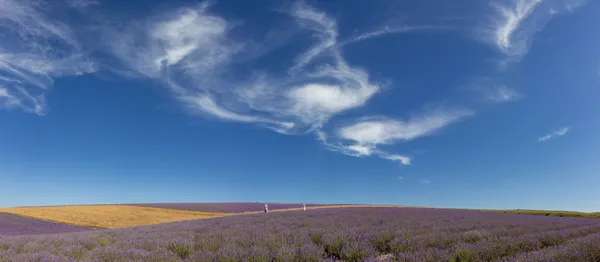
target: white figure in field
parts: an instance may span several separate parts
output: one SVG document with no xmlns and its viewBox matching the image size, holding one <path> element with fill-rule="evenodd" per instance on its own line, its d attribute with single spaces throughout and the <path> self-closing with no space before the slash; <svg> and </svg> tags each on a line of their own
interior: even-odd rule
<svg viewBox="0 0 600 262">
<path fill-rule="evenodd" d="M 307 205 L 303 204 L 303 210 L 306 211 L 306 206 Z"/>
<path fill-rule="evenodd" d="M 268 213 L 268 204 L 265 204 L 264 211 L 264 213 Z"/>
</svg>

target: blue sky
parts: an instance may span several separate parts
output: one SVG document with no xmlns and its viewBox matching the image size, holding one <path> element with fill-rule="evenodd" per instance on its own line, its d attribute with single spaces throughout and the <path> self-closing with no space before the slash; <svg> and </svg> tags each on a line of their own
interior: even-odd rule
<svg viewBox="0 0 600 262">
<path fill-rule="evenodd" d="M 41 1 L 1 0 L 0 11 L 0 206 L 149 202 L 211 202 L 252 201 L 326 203 L 377 203 L 445 207 L 557 209 L 600 211 L 600 161 L 600 102 L 600 36 L 594 28 L 600 21 L 600 3 L 594 1 L 564 0 L 424 1 L 100 1 L 85 0 Z"/>
</svg>

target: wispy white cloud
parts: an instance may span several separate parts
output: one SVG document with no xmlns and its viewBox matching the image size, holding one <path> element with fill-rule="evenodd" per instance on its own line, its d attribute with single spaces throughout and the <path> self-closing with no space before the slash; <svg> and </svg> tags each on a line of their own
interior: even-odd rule
<svg viewBox="0 0 600 262">
<path fill-rule="evenodd" d="M 390 154 L 384 153 L 383 152 L 378 155 L 382 158 L 385 159 L 392 161 L 397 161 L 404 165 L 410 165 L 412 160 L 412 158 L 408 156 L 398 155 L 394 154 Z"/>
<path fill-rule="evenodd" d="M 415 115 L 407 121 L 396 120 L 385 118 L 364 118 L 354 123 L 342 127 L 337 130 L 337 137 L 330 139 L 322 130 L 317 133 L 318 137 L 328 149 L 349 155 L 358 157 L 374 155 L 384 159 L 400 162 L 405 165 L 410 165 L 412 159 L 408 156 L 393 154 L 388 153 L 376 147 L 380 145 L 390 145 L 399 142 L 413 140 L 420 137 L 430 135 L 448 125 L 473 114 L 471 110 L 458 109 L 453 110 L 439 110 L 420 115 Z M 331 142 L 332 139 L 337 142 Z"/>
<path fill-rule="evenodd" d="M 326 55 L 331 59 L 325 64 L 320 64 L 315 70 L 309 71 L 304 70 L 303 75 L 309 79 L 304 83 L 291 89 L 286 95 L 292 103 L 290 114 L 300 117 L 301 121 L 315 127 L 321 127 L 329 118 L 338 113 L 351 109 L 363 106 L 369 99 L 379 91 L 380 87 L 370 82 L 368 73 L 363 70 L 350 66 L 343 57 L 337 45 L 338 31 L 336 22 L 323 13 L 316 10 L 299 0 L 292 10 L 291 14 L 302 27 L 312 31 L 319 41 L 308 50 L 297 57 L 294 66 L 289 70 L 294 75 L 298 74 L 318 56 Z M 324 80 L 335 84 L 325 84 Z"/>
<path fill-rule="evenodd" d="M 209 4 L 205 3 L 189 8 L 183 8 L 164 16 L 151 18 L 146 21 L 132 23 L 130 27 L 121 32 L 109 32 L 109 37 L 119 41 L 114 41 L 110 43 L 111 50 L 116 57 L 120 59 L 130 72 L 159 81 L 171 90 L 177 99 L 183 102 L 184 106 L 194 112 L 204 113 L 224 120 L 240 122 L 274 125 L 276 129 L 283 128 L 291 128 L 295 125 L 291 122 L 279 121 L 266 117 L 248 114 L 240 113 L 219 103 L 219 96 L 232 96 L 229 84 L 221 78 L 220 72 L 229 64 L 232 57 L 241 50 L 242 44 L 229 40 L 227 35 L 230 28 L 226 20 L 221 17 L 208 13 Z"/>
<path fill-rule="evenodd" d="M 543 0 L 503 0 L 491 2 L 491 5 L 496 14 L 490 16 L 490 20 L 483 32 L 483 40 L 493 44 L 500 51 L 511 59 L 517 60 L 524 56 L 528 51 L 533 40 L 535 33 L 543 29 L 553 16 L 561 13 L 570 12 L 583 5 L 586 1 L 578 0 L 552 1 Z"/>
<path fill-rule="evenodd" d="M 498 86 L 489 86 L 485 88 L 484 89 L 484 94 L 485 98 L 491 101 L 496 102 L 508 102 L 517 100 L 522 97 L 522 95 L 513 89 L 510 88 L 504 85 L 500 85 Z"/>
<path fill-rule="evenodd" d="M 556 137 L 563 136 L 567 134 L 569 132 L 570 128 L 568 127 L 563 127 L 563 128 L 556 130 L 548 134 L 538 138 L 537 141 L 538 142 L 544 142 Z"/>
<path fill-rule="evenodd" d="M 403 176 L 399 176 L 398 178 L 397 176 L 397 180 L 402 180 L 405 178 Z"/>
<path fill-rule="evenodd" d="M 130 26 L 121 32 L 111 32 L 108 38 L 115 41 L 108 42 L 112 51 L 131 71 L 148 77 L 160 79 L 167 78 L 167 83 L 177 91 L 183 91 L 186 87 L 174 87 L 170 84 L 174 82 L 177 73 L 188 73 L 191 81 L 197 81 L 198 77 L 194 77 L 191 73 L 201 73 L 200 78 L 209 76 L 216 70 L 228 62 L 232 55 L 238 51 L 238 47 L 233 43 L 227 40 L 226 35 L 228 28 L 227 21 L 220 17 L 207 13 L 208 4 L 201 4 L 197 6 L 182 9 L 157 17 L 150 18 L 146 21 L 132 22 Z"/>
<path fill-rule="evenodd" d="M 294 17 L 299 25 L 314 32 L 314 37 L 320 40 L 313 47 L 296 58 L 295 64 L 289 71 L 294 72 L 301 70 L 306 65 L 310 63 L 313 59 L 326 51 L 330 48 L 334 47 L 337 42 L 338 32 L 337 23 L 324 12 L 320 12 L 304 3 L 303 1 L 297 1 L 293 7 L 290 14 Z"/>
<path fill-rule="evenodd" d="M 239 55 L 244 57 L 244 43 L 231 36 L 231 25 L 224 18 L 209 12 L 210 5 L 202 4 L 193 8 L 184 8 L 165 16 L 134 23 L 126 30 L 111 35 L 115 40 L 111 46 L 114 54 L 134 73 L 160 81 L 171 89 L 177 98 L 190 108 L 224 120 L 250 123 L 265 124 L 273 130 L 283 133 L 293 133 L 311 131 L 319 128 L 335 115 L 348 110 L 361 107 L 380 90 L 379 85 L 370 81 L 367 71 L 351 66 L 346 62 L 337 46 L 337 24 L 323 12 L 318 11 L 300 1 L 295 3 L 288 14 L 304 30 L 310 31 L 317 40 L 308 50 L 299 54 L 293 61 L 293 65 L 283 75 L 255 68 L 249 77 L 233 78 L 222 74 L 232 70 L 232 61 Z M 314 61 L 319 56 L 319 63 Z"/>
<path fill-rule="evenodd" d="M 352 141 L 358 144 L 366 145 L 390 144 L 395 142 L 412 140 L 422 136 L 428 135 L 458 120 L 473 114 L 470 110 L 451 110 L 447 111 L 442 110 L 428 114 L 414 116 L 407 121 L 403 121 L 390 119 L 364 119 L 351 125 L 343 127 L 338 131 L 339 136 L 344 139 Z"/>
<path fill-rule="evenodd" d="M 57 20 L 48 18 L 45 13 L 48 8 L 44 2 L 36 1 L 1 0 L 0 5 L 0 32 L 3 36 L 0 46 L 0 82 L 5 94 L 0 101 L 0 107 L 19 107 L 28 112 L 43 114 L 46 109 L 44 95 L 52 87 L 55 77 L 84 74 L 95 71 L 95 65 L 82 56 L 81 47 L 74 34 L 67 25 Z"/>
<path fill-rule="evenodd" d="M 73 8 L 84 9 L 89 7 L 94 6 L 100 5 L 100 2 L 97 0 L 66 0 L 66 2 L 68 6 Z"/>
<path fill-rule="evenodd" d="M 451 26 L 431 25 L 416 26 L 406 25 L 385 25 L 380 28 L 374 30 L 363 32 L 356 34 L 345 40 L 339 43 L 340 46 L 348 45 L 370 39 L 375 38 L 381 37 L 387 35 L 399 34 L 412 32 L 416 31 L 435 30 L 439 30 L 450 29 L 455 28 Z"/>
<path fill-rule="evenodd" d="M 338 85 L 316 84 L 311 83 L 292 89 L 288 94 L 291 101 L 293 101 L 293 105 L 291 109 L 291 113 L 297 116 L 307 123 L 313 123 L 320 126 L 324 123 L 333 115 L 346 110 L 363 106 L 369 98 L 375 94 L 379 89 L 375 86 L 371 86 L 365 83 L 367 85 L 354 89 Z"/>
<path fill-rule="evenodd" d="M 508 55 L 520 55 L 528 49 L 529 42 L 528 35 L 519 35 L 519 29 L 521 28 L 521 24 L 529 17 L 543 0 L 514 0 L 513 3 L 506 6 L 497 5 L 496 7 L 500 17 L 500 19 L 496 25 L 495 32 L 495 37 L 496 45 L 500 50 Z M 528 33 L 521 33 L 524 34 L 530 34 Z"/>
<path fill-rule="evenodd" d="M 5 88 L 0 87 L 0 107 L 8 108 L 12 108 L 18 106 L 19 104 L 19 100 L 11 94 L 10 95 L 9 91 Z"/>
<path fill-rule="evenodd" d="M 587 0 L 565 0 L 563 4 L 566 11 L 569 12 L 576 10 L 578 8 L 579 8 L 587 3 Z"/>
<path fill-rule="evenodd" d="M 328 149 L 357 157 L 375 156 L 407 165 L 411 164 L 412 157 L 385 152 L 377 147 L 410 140 L 430 134 L 472 113 L 466 110 L 443 111 L 413 117 L 406 121 L 383 118 L 365 118 L 339 129 L 330 137 L 323 131 L 330 119 L 345 112 L 365 106 L 371 98 L 380 93 L 384 86 L 373 78 L 366 69 L 349 63 L 342 52 L 345 45 L 388 34 L 430 29 L 435 27 L 385 26 L 377 30 L 353 36 L 341 42 L 337 22 L 325 13 L 298 0 L 287 13 L 297 26 L 294 30 L 310 33 L 310 45 L 291 59 L 287 67 L 280 70 L 253 67 L 246 71 L 238 71 L 238 65 L 249 58 L 247 42 L 233 34 L 233 29 L 241 24 L 231 22 L 211 10 L 212 1 L 185 7 L 132 21 L 119 21 L 94 26 L 103 27 L 96 48 L 105 51 L 101 61 L 110 61 L 103 67 L 124 76 L 150 79 L 167 88 L 176 100 L 193 114 L 202 114 L 226 121 L 257 124 L 283 134 L 297 134 L 314 132 Z M 45 95 L 52 86 L 56 77 L 94 72 L 98 68 L 96 63 L 84 55 L 88 53 L 79 41 L 75 32 L 59 19 L 49 19 L 50 8 L 40 1 L 27 2 L 12 0 L 0 0 L 0 32 L 11 40 L 0 42 L 0 107 L 18 107 L 42 115 L 45 110 Z M 66 0 L 67 5 L 74 8 L 86 8 L 100 3 L 92 0 Z"/>
<path fill-rule="evenodd" d="M 477 78 L 472 80 L 466 88 L 470 91 L 473 91 L 481 95 L 484 100 L 496 103 L 512 102 L 520 99 L 524 96 L 514 89 L 510 88 L 506 85 L 498 83 L 489 78 Z"/>
<path fill-rule="evenodd" d="M 329 138 L 325 132 L 321 130 L 317 130 L 316 133 L 318 140 L 322 142 L 326 149 L 344 154 L 350 156 L 356 157 L 360 157 L 377 156 L 383 159 L 398 162 L 404 165 L 410 165 L 412 160 L 410 156 L 391 154 L 387 153 L 372 146 L 368 145 L 364 145 L 356 144 L 346 145 L 340 142 L 330 142 Z M 340 140 L 335 138 L 331 140 Z"/>
<path fill-rule="evenodd" d="M 282 122 L 256 116 L 239 114 L 235 112 L 230 111 L 221 107 L 215 103 L 213 99 L 209 96 L 204 94 L 200 94 L 195 96 L 184 96 L 180 98 L 187 102 L 189 106 L 200 109 L 201 110 L 210 113 L 210 114 L 220 118 L 234 121 L 252 123 L 258 123 L 275 124 L 287 129 L 290 129 L 294 127 L 294 122 Z"/>
<path fill-rule="evenodd" d="M 427 180 L 423 179 L 425 180 L 420 180 L 419 183 L 424 184 L 429 184 L 432 182 L 429 180 Z"/>
</svg>

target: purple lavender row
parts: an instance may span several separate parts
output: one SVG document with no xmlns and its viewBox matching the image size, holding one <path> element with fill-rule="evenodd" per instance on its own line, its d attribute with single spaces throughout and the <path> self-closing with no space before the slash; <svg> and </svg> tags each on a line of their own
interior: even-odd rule
<svg viewBox="0 0 600 262">
<path fill-rule="evenodd" d="M 29 235 L 58 233 L 75 232 L 92 230 L 92 228 L 68 225 L 39 220 L 6 213 L 0 213 L 0 236 Z"/>
<path fill-rule="evenodd" d="M 397 261 L 438 261 L 445 260 L 468 261 L 488 261 L 522 251 L 534 250 L 549 245 L 559 244 L 561 240 L 587 233 L 600 231 L 600 225 L 588 226 L 576 228 L 556 229 L 552 231 L 536 232 L 529 229 L 494 229 L 468 231 L 464 232 L 445 233 L 441 232 L 434 234 L 419 235 L 409 238 L 388 235 L 389 242 L 381 245 L 380 251 L 385 250 Z"/>
<path fill-rule="evenodd" d="M 564 245 L 555 246 L 540 250 L 520 254 L 512 258 L 505 259 L 504 261 L 520 262 L 531 261 L 540 261 L 544 262 L 557 261 L 563 261 L 567 262 L 570 261 L 574 262 L 579 261 L 600 261 L 600 233 L 596 233 L 580 238 L 570 240 Z"/>
<path fill-rule="evenodd" d="M 491 261 L 514 256 L 520 253 L 533 251 L 550 247 L 561 245 L 571 239 L 589 235 L 600 232 L 600 225 L 591 225 L 578 228 L 574 228 L 561 230 L 535 233 L 529 233 L 521 235 L 511 236 L 492 236 L 484 240 L 471 243 L 458 243 L 453 246 L 454 250 L 451 258 L 462 261 Z"/>
<path fill-rule="evenodd" d="M 455 259 L 470 260 L 490 260 L 523 250 L 533 250 L 538 248 L 542 248 L 546 245 L 558 244 L 561 240 L 572 237 L 591 232 L 596 232 L 600 230 L 600 225 L 593 228 L 586 226 L 575 229 L 566 229 L 555 231 L 547 231 L 536 233 L 521 229 L 478 230 L 459 233 L 454 233 L 430 235 L 422 235 L 407 239 L 395 238 L 389 245 L 392 252 L 398 255 L 400 260 L 408 255 L 422 257 L 416 260 L 424 261 L 439 261 L 441 255 Z M 431 257 L 435 253 L 435 259 L 425 259 Z"/>
</svg>

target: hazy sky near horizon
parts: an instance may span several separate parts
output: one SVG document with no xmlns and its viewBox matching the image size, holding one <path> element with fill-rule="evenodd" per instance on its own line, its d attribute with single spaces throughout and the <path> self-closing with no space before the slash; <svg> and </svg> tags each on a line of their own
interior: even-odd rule
<svg viewBox="0 0 600 262">
<path fill-rule="evenodd" d="M 448 207 L 558 209 L 600 211 L 600 117 L 600 35 L 595 27 L 600 23 L 600 2 L 579 0 L 357 1 L 271 1 L 152 1 L 72 0 L 50 1 L 0 0 L 0 206 L 149 202 L 235 202 L 372 203 Z"/>
</svg>

